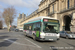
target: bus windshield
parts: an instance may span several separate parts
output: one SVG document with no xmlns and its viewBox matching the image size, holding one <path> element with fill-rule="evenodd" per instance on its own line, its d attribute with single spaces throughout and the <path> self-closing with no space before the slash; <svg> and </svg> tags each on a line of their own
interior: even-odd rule
<svg viewBox="0 0 75 50">
<path fill-rule="evenodd" d="M 53 24 L 46 22 L 48 23 L 45 22 L 43 26 L 44 29 L 42 30 L 46 33 L 58 33 L 59 31 L 59 24 Z"/>
</svg>

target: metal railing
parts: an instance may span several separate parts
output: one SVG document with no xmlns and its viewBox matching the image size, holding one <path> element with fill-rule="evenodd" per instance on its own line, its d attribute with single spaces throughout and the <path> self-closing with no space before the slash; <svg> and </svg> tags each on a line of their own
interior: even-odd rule
<svg viewBox="0 0 75 50">
<path fill-rule="evenodd" d="M 71 5 L 71 7 L 70 5 L 68 9 L 68 6 L 66 9 L 66 7 L 60 10 L 60 12 L 63 12 L 68 11 L 72 9 L 75 9 L 75 5 Z"/>
<path fill-rule="evenodd" d="M 47 8 L 49 6 L 47 5 L 43 6 L 40 10 L 39 8 L 39 12 Z"/>
<path fill-rule="evenodd" d="M 53 12 L 48 12 L 48 15 L 51 15 L 57 12 L 55 11 Z"/>
</svg>

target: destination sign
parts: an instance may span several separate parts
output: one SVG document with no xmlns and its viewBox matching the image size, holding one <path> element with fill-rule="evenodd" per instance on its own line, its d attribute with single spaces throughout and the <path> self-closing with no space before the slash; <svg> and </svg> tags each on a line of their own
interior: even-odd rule
<svg viewBox="0 0 75 50">
<path fill-rule="evenodd" d="M 58 20 L 48 19 L 43 19 L 44 22 L 49 22 L 58 23 L 59 21 Z"/>
</svg>

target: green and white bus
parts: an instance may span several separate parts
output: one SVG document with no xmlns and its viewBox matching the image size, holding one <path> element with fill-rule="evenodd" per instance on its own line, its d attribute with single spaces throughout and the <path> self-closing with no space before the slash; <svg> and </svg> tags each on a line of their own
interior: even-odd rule
<svg viewBox="0 0 75 50">
<path fill-rule="evenodd" d="M 38 17 L 33 19 L 29 21 L 27 22 L 29 23 L 25 23 L 23 29 L 23 31 L 26 36 L 30 36 L 31 37 L 35 40 L 37 40 L 46 41 L 44 40 L 54 41 L 58 40 L 60 36 L 59 31 L 59 27 L 60 23 L 59 25 L 59 20 L 58 20 L 48 17 L 40 16 L 42 17 Z"/>
</svg>

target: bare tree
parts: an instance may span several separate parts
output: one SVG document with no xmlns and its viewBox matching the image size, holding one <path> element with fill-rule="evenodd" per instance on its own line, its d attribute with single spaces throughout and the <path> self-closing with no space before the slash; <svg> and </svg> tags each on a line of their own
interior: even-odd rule
<svg viewBox="0 0 75 50">
<path fill-rule="evenodd" d="M 0 29 L 4 28 L 3 27 L 3 24 L 1 20 L 0 22 Z"/>
<path fill-rule="evenodd" d="M 0 29 L 4 28 L 3 27 L 2 21 L 1 12 L 0 13 Z"/>
<path fill-rule="evenodd" d="M 2 18 L 3 17 L 8 28 L 8 32 L 10 29 L 10 27 L 13 21 L 16 16 L 16 9 L 13 7 L 7 7 L 9 8 L 4 8 L 4 10 L 2 14 Z"/>
<path fill-rule="evenodd" d="M 0 21 L 1 19 L 1 10 L 0 12 Z"/>
</svg>

